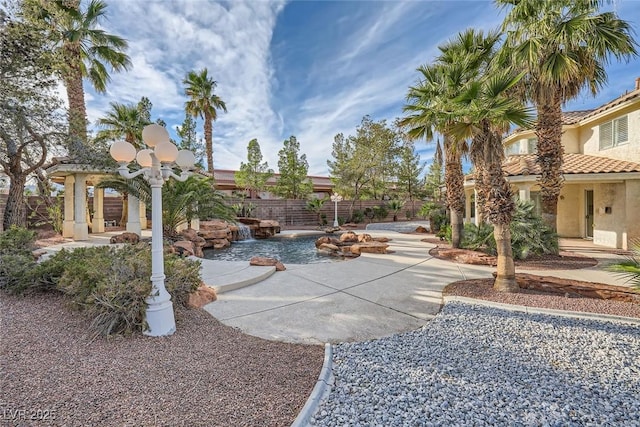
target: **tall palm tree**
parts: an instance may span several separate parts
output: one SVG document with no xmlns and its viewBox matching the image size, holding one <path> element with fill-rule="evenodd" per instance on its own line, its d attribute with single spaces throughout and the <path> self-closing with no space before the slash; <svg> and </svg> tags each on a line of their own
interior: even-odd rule
<svg viewBox="0 0 640 427">
<path fill-rule="evenodd" d="M 502 137 L 512 124 L 520 126 L 530 125 L 529 110 L 518 99 L 513 97 L 510 92 L 523 75 L 516 75 L 508 69 L 494 70 L 486 70 L 486 74 L 470 84 L 464 93 L 455 100 L 458 105 L 456 112 L 460 117 L 451 131 L 455 136 L 472 138 L 470 149 L 470 156 L 476 169 L 483 172 L 476 177 L 476 186 L 484 188 L 485 204 L 479 205 L 483 218 L 493 225 L 497 252 L 497 274 L 493 289 L 500 291 L 517 292 L 519 288 L 515 278 L 515 268 L 511 243 L 510 225 L 515 208 L 515 204 L 510 186 L 502 170 L 502 163 L 505 157 Z"/>
<path fill-rule="evenodd" d="M 62 60 L 58 70 L 66 88 L 69 107 L 69 131 L 72 139 L 83 143 L 87 142 L 87 118 L 83 82 L 86 77 L 97 92 L 104 93 L 110 77 L 107 65 L 114 71 L 127 70 L 131 64 L 129 56 L 125 52 L 129 44 L 124 39 L 106 32 L 99 26 L 106 14 L 107 4 L 100 0 L 91 0 L 83 11 L 79 0 L 27 0 L 26 5 L 27 16 L 46 30 Z"/>
<path fill-rule="evenodd" d="M 406 127 L 409 138 L 433 140 L 435 132 L 443 135 L 445 174 L 446 196 L 451 218 L 452 238 L 452 247 L 459 247 L 462 239 L 464 200 L 464 176 L 462 170 L 462 157 L 468 149 L 466 140 L 452 136 L 451 129 L 459 118 L 454 113 L 454 99 L 462 93 L 465 87 L 480 71 L 480 66 L 493 53 L 493 47 L 500 35 L 496 32 L 492 32 L 485 36 L 472 30 L 467 30 L 439 47 L 441 54 L 434 64 L 418 67 L 421 79 L 417 86 L 410 87 L 404 111 L 409 114 L 400 121 L 401 126 Z"/>
<path fill-rule="evenodd" d="M 218 96 L 214 92 L 218 83 L 208 76 L 208 70 L 205 68 L 198 72 L 194 71 L 189 72 L 183 82 L 185 85 L 185 94 L 190 98 L 185 104 L 185 108 L 186 112 L 194 117 L 200 117 L 204 119 L 204 127 L 207 162 L 207 172 L 213 173 L 212 123 L 217 119 L 217 109 L 221 109 L 227 113 L 226 103 Z"/>
<path fill-rule="evenodd" d="M 123 138 L 128 142 L 138 148 L 143 148 L 142 137 L 142 129 L 150 123 L 143 112 L 138 106 L 131 104 L 124 104 L 114 102 L 110 103 L 111 110 L 106 112 L 104 117 L 98 119 L 97 123 L 102 129 L 96 134 L 96 141 L 114 140 L 119 138 Z"/>
<path fill-rule="evenodd" d="M 636 43 L 632 37 L 632 30 L 627 22 L 618 18 L 614 12 L 598 12 L 606 0 L 558 0 L 550 1 L 528 0 L 494 0 L 497 5 L 509 9 L 503 24 L 503 29 L 507 34 L 502 56 L 526 72 L 521 88 L 524 99 L 533 103 L 537 110 L 537 121 L 534 129 L 538 139 L 537 150 L 537 161 L 542 171 L 538 181 L 541 187 L 542 215 L 545 221 L 553 230 L 557 231 L 557 202 L 563 184 L 562 167 L 563 148 L 561 144 L 562 126 L 562 104 L 576 97 L 584 89 L 589 88 L 594 95 L 607 79 L 605 67 L 612 58 L 627 60 L 637 54 Z"/>
</svg>

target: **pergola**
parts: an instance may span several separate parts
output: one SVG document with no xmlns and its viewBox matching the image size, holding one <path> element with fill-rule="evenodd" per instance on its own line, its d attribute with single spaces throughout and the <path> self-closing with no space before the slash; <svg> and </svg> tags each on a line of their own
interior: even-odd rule
<svg viewBox="0 0 640 427">
<path fill-rule="evenodd" d="M 64 202 L 63 237 L 79 240 L 89 240 L 89 227 L 92 234 L 105 233 L 104 207 L 104 189 L 95 187 L 101 180 L 108 176 L 117 175 L 117 170 L 99 170 L 89 165 L 69 163 L 65 163 L 65 159 L 55 159 L 56 163 L 45 171 L 52 181 L 64 186 Z M 128 195 L 128 213 L 126 231 L 141 235 L 141 230 L 147 228 L 146 211 L 145 205 L 136 197 Z M 87 221 L 87 187 L 94 187 L 93 214 L 90 227 Z"/>
</svg>

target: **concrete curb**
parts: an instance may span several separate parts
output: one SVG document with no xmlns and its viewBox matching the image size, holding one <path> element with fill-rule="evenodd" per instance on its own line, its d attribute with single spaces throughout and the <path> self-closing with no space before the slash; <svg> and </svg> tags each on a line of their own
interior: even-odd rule
<svg viewBox="0 0 640 427">
<path fill-rule="evenodd" d="M 324 362 L 316 384 L 302 409 L 290 427 L 304 427 L 310 425 L 310 419 L 317 410 L 320 403 L 326 396 L 329 393 L 334 382 L 332 371 L 332 347 L 330 343 L 325 343 L 325 349 Z"/>
<path fill-rule="evenodd" d="M 497 308 L 511 311 L 522 312 L 530 314 L 543 314 L 550 315 L 573 318 L 602 321 L 613 321 L 640 325 L 640 318 L 633 318 L 621 316 L 594 313 L 570 311 L 525 306 L 501 303 L 473 298 L 458 296 L 443 296 L 443 303 L 454 302 L 459 302 L 479 305 Z"/>
</svg>

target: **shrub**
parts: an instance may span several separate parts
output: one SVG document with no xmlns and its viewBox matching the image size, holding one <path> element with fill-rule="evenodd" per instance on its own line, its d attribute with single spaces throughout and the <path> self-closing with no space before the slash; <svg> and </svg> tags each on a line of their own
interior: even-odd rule
<svg viewBox="0 0 640 427">
<path fill-rule="evenodd" d="M 617 273 L 627 279 L 633 289 L 640 291 L 640 239 L 636 239 L 631 242 L 632 244 L 631 253 L 625 260 L 614 263 L 607 266 L 607 270 Z"/>
<path fill-rule="evenodd" d="M 29 287 L 31 283 L 33 272 L 36 266 L 36 262 L 31 252 L 35 249 L 35 241 L 36 233 L 25 228 L 11 227 L 10 229 L 0 234 L 0 289 L 4 289 L 12 293 L 20 294 L 25 292 Z"/>
<path fill-rule="evenodd" d="M 373 214 L 373 218 L 374 218 L 379 221 L 381 221 L 385 219 L 388 215 L 388 210 L 386 206 L 384 205 L 378 205 L 380 206 L 375 206 L 372 208 Z"/>
<path fill-rule="evenodd" d="M 119 333 L 127 334 L 144 329 L 145 301 L 151 291 L 151 250 L 145 243 L 118 248 L 103 246 L 97 247 L 79 248 L 71 252 L 61 252 L 42 264 L 52 271 L 61 271 L 52 264 L 63 265 L 62 273 L 57 279 L 57 288 L 67 295 L 75 307 L 87 313 L 93 320 L 90 327 L 96 334 L 107 335 Z M 189 293 L 193 292 L 200 285 L 199 270 L 199 263 L 170 254 L 165 254 L 165 285 L 176 305 L 186 305 Z"/>
<path fill-rule="evenodd" d="M 350 222 L 356 223 L 361 223 L 364 221 L 365 215 L 363 211 L 359 210 L 354 210 L 351 217 Z"/>
<path fill-rule="evenodd" d="M 518 202 L 510 227 L 513 255 L 515 259 L 525 259 L 532 255 L 557 254 L 559 249 L 557 236 L 534 211 L 534 205 L 530 202 Z M 496 244 L 493 235 L 493 227 L 487 223 L 476 227 L 473 223 L 465 225 L 462 247 L 474 250 L 480 250 L 493 255 L 497 254 Z"/>
</svg>

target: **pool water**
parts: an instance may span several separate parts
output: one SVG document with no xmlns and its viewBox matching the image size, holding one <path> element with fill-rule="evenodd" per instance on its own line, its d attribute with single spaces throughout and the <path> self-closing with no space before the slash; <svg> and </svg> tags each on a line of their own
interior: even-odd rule
<svg viewBox="0 0 640 427">
<path fill-rule="evenodd" d="M 314 263 L 333 262 L 340 259 L 319 254 L 315 246 L 315 242 L 321 235 L 306 236 L 290 238 L 286 237 L 279 237 L 267 239 L 244 240 L 233 242 L 229 248 L 216 250 L 214 249 L 205 249 L 204 256 L 206 259 L 226 261 L 249 261 L 252 257 L 257 256 L 276 258 L 284 264 L 307 264 Z"/>
</svg>

